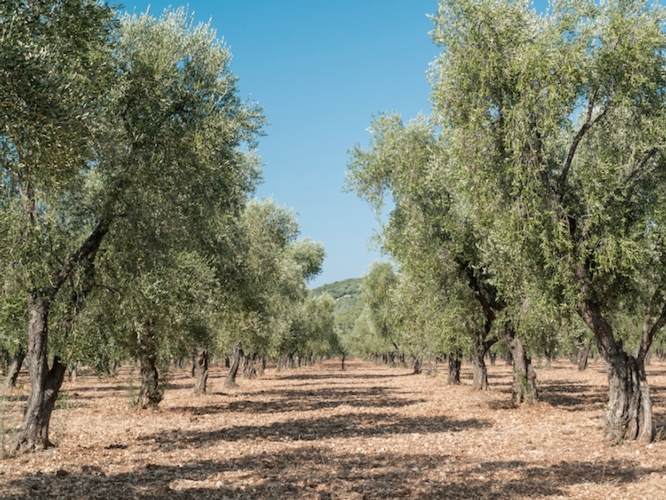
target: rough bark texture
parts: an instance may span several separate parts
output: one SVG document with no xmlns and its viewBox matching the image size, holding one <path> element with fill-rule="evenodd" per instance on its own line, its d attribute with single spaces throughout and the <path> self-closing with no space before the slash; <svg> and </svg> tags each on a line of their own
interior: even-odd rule
<svg viewBox="0 0 666 500">
<path fill-rule="evenodd" d="M 609 386 L 609 401 L 605 411 L 603 424 L 605 437 L 614 442 L 620 442 L 626 440 L 637 440 L 641 442 L 651 442 L 654 438 L 654 427 L 650 394 L 645 374 L 644 355 L 649 348 L 649 342 L 645 348 L 640 349 L 637 358 L 624 352 L 621 341 L 615 340 L 611 327 L 601 314 L 600 309 L 594 300 L 584 300 L 580 306 L 580 312 L 583 319 L 595 336 L 600 354 L 605 363 Z"/>
<path fill-rule="evenodd" d="M 489 390 L 487 369 L 484 361 L 486 350 L 481 348 L 473 354 L 473 375 L 472 390 Z"/>
<path fill-rule="evenodd" d="M 24 361 L 25 357 L 25 351 L 21 347 L 17 352 L 12 359 L 8 369 L 6 378 L 5 383 L 6 387 L 15 387 L 17 379 Z"/>
<path fill-rule="evenodd" d="M 57 356 L 49 370 L 47 358 L 48 322 L 49 303 L 47 299 L 37 294 L 28 298 L 28 311 L 29 315 L 28 326 L 29 339 L 28 354 L 30 369 L 31 388 L 22 425 L 18 433 L 15 449 L 20 451 L 37 450 L 48 448 L 51 444 L 49 440 L 49 429 L 50 417 L 66 372 L 66 366 L 60 363 Z"/>
<path fill-rule="evenodd" d="M 236 379 L 242 356 L 243 358 L 244 354 L 241 348 L 237 346 L 232 348 L 231 365 L 228 371 L 225 381 L 224 386 L 230 388 L 237 387 Z"/>
<path fill-rule="evenodd" d="M 195 359 L 195 381 L 194 392 L 198 394 L 202 394 L 206 392 L 206 385 L 209 374 L 208 363 L 208 352 L 206 347 L 200 346 L 197 349 L 197 355 Z"/>
<path fill-rule="evenodd" d="M 447 383 L 450 385 L 456 385 L 461 383 L 460 379 L 461 359 L 461 354 L 458 348 L 448 356 L 448 379 Z"/>
<path fill-rule="evenodd" d="M 140 366 L 141 384 L 138 401 L 138 405 L 141 409 L 156 408 L 163 396 L 163 391 L 159 384 L 159 374 L 156 367 L 157 353 L 154 336 L 151 324 L 146 329 L 146 333 L 143 339 L 143 344 L 140 348 Z"/>
<path fill-rule="evenodd" d="M 483 336 L 475 336 L 474 341 L 472 361 L 473 367 L 473 379 L 472 386 L 473 390 L 488 390 L 489 388 L 487 370 L 485 362 L 485 357 L 489 350 L 499 339 L 495 335 L 488 337 L 491 326 L 491 322 L 488 320 L 485 331 Z"/>
<path fill-rule="evenodd" d="M 256 370 L 254 367 L 254 361 L 252 356 L 243 355 L 242 360 L 242 373 L 244 378 L 249 379 L 257 379 L 257 374 Z"/>
<path fill-rule="evenodd" d="M 511 357 L 513 361 L 514 373 L 514 378 L 512 394 L 512 400 L 514 404 L 519 405 L 524 403 L 531 404 L 538 401 L 538 392 L 536 382 L 536 373 L 533 367 L 530 357 L 528 356 L 522 343 L 510 330 L 505 330 L 503 334 L 504 339 L 510 349 Z"/>
<path fill-rule="evenodd" d="M 585 370 L 587 368 L 590 350 L 592 345 L 593 339 L 589 339 L 583 346 L 579 351 L 577 360 L 578 370 L 581 371 Z"/>
</svg>

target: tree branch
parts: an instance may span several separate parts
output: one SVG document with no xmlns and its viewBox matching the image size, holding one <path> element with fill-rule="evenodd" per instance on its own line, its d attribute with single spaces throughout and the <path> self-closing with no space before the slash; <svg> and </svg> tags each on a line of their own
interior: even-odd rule
<svg viewBox="0 0 666 500">
<path fill-rule="evenodd" d="M 592 115 L 596 97 L 596 92 L 595 92 L 589 102 L 587 112 L 587 118 L 585 122 L 581 127 L 575 137 L 569 149 L 562 171 L 562 173 L 558 181 L 557 193 L 559 196 L 561 203 L 564 198 L 567 178 L 578 147 L 580 143 L 589 129 L 603 118 L 609 109 L 609 105 L 592 120 Z"/>
</svg>

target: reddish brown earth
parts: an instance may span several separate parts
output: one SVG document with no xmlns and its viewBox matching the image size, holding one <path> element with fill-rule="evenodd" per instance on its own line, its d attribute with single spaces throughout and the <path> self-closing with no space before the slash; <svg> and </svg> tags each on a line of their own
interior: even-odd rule
<svg viewBox="0 0 666 500">
<path fill-rule="evenodd" d="M 158 411 L 129 411 L 131 367 L 124 367 L 117 378 L 98 379 L 90 374 L 64 386 L 65 397 L 53 415 L 52 438 L 57 441 L 57 448 L 0 460 L 0 498 L 132 499 L 279 498 L 374 498 L 505 499 L 509 498 L 666 499 L 666 440 L 646 446 L 633 443 L 615 446 L 602 442 L 600 424 L 606 397 L 606 380 L 599 361 L 581 374 L 565 360 L 537 370 L 543 401 L 536 405 L 518 408 L 509 407 L 510 368 L 503 365 L 489 367 L 492 390 L 486 393 L 471 392 L 471 366 L 463 367 L 463 386 L 448 387 L 442 376 L 411 375 L 408 369 L 391 368 L 355 361 L 342 372 L 337 361 L 278 373 L 271 369 L 259 380 L 240 380 L 240 388 L 228 391 L 222 387 L 223 368 L 212 367 L 211 394 L 193 396 L 193 380 L 186 371 L 172 371 L 166 396 Z M 0 405 L 5 445 L 15 432 L 28 388 L 27 375 L 22 373 L 19 386 Z M 666 424 L 666 364 L 653 362 L 648 371 L 659 426 Z"/>
</svg>

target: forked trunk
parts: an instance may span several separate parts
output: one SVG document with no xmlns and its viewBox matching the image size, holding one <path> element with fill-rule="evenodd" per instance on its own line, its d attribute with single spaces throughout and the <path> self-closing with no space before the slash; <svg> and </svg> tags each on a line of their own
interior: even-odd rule
<svg viewBox="0 0 666 500">
<path fill-rule="evenodd" d="M 580 308 L 582 318 L 595 335 L 599 352 L 605 363 L 609 386 L 609 401 L 605 411 L 603 423 L 605 437 L 616 443 L 626 440 L 636 440 L 647 443 L 654 439 L 655 432 L 652 414 L 652 405 L 643 362 L 644 356 L 649 349 L 651 340 L 642 346 L 637 357 L 632 356 L 623 351 L 622 342 L 615 340 L 611 327 L 601 314 L 599 307 L 591 300 L 582 301 Z M 651 331 L 654 335 L 661 327 L 657 325 L 649 329 L 649 314 L 644 329 L 644 338 Z"/>
<path fill-rule="evenodd" d="M 586 342 L 580 350 L 578 354 L 577 363 L 579 371 L 583 371 L 587 368 L 589 356 L 590 351 L 592 346 L 593 337 Z"/>
<path fill-rule="evenodd" d="M 519 405 L 524 403 L 531 404 L 538 401 L 538 392 L 536 382 L 536 374 L 531 361 L 520 339 L 516 338 L 511 330 L 505 329 L 503 333 L 503 337 L 509 348 L 513 362 L 513 392 L 512 400 L 514 404 Z"/>
<path fill-rule="evenodd" d="M 200 346 L 197 349 L 197 355 L 195 359 L 195 380 L 194 392 L 198 394 L 202 394 L 206 392 L 206 385 L 209 374 L 208 363 L 208 352 L 206 347 Z"/>
<path fill-rule="evenodd" d="M 457 385 L 461 383 L 460 379 L 461 359 L 461 353 L 459 349 L 455 349 L 448 357 L 448 385 Z"/>
<path fill-rule="evenodd" d="M 491 326 L 489 322 L 484 336 L 474 336 L 474 349 L 472 358 L 473 370 L 473 375 L 472 390 L 482 390 L 484 391 L 489 389 L 487 369 L 485 362 L 485 357 L 489 350 L 499 339 L 495 336 L 487 337 Z"/>
<path fill-rule="evenodd" d="M 13 357 L 10 364 L 8 369 L 5 383 L 6 387 L 15 387 L 22 366 L 25 358 L 25 352 L 22 347 L 21 347 Z"/>
<path fill-rule="evenodd" d="M 28 332 L 29 336 L 28 355 L 31 387 L 23 422 L 18 434 L 15 446 L 15 450 L 26 451 L 45 449 L 52 445 L 49 440 L 49 429 L 50 417 L 66 372 L 66 366 L 60 363 L 56 356 L 52 366 L 49 370 L 47 358 L 48 320 L 49 305 L 48 300 L 39 295 L 29 296 L 28 305 Z"/>
<path fill-rule="evenodd" d="M 235 345 L 232 349 L 231 364 L 226 377 L 225 381 L 224 386 L 228 388 L 232 388 L 237 387 L 236 379 L 241 359 L 244 355 L 244 354 L 241 348 Z"/>
<path fill-rule="evenodd" d="M 159 374 L 156 367 L 157 353 L 154 336 L 153 325 L 149 324 L 146 328 L 146 333 L 143 339 L 143 345 L 140 346 L 140 365 L 141 385 L 139 393 L 138 405 L 141 409 L 156 408 L 162 399 L 163 395 L 163 391 L 159 384 Z"/>
</svg>

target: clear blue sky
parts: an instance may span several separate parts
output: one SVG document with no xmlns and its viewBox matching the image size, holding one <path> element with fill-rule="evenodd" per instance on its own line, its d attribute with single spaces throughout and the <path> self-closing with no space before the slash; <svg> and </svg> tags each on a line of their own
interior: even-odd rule
<svg viewBox="0 0 666 500">
<path fill-rule="evenodd" d="M 439 51 L 428 35 L 433 23 L 426 16 L 437 11 L 436 0 L 230 0 L 206 1 L 193 0 L 187 4 L 196 21 L 210 21 L 233 54 L 233 72 L 238 76 L 240 95 L 256 100 L 263 108 L 270 124 L 259 144 L 259 152 L 264 163 L 264 182 L 256 193 L 260 197 L 272 197 L 281 204 L 294 208 L 301 226 L 301 235 L 323 243 L 327 254 L 322 274 L 309 284 L 314 286 L 363 275 L 373 260 L 381 258 L 377 252 L 368 251 L 370 236 L 378 226 L 370 209 L 353 194 L 342 192 L 349 149 L 356 143 L 367 145 L 369 138 L 367 130 L 373 114 L 395 111 L 407 119 L 429 110 L 429 86 L 425 73 Z M 157 16 L 168 6 L 180 7 L 179 2 L 141 1 L 125 2 L 125 11 L 144 12 L 150 4 L 151 13 Z M 536 1 L 539 7 L 547 2 Z"/>
</svg>

